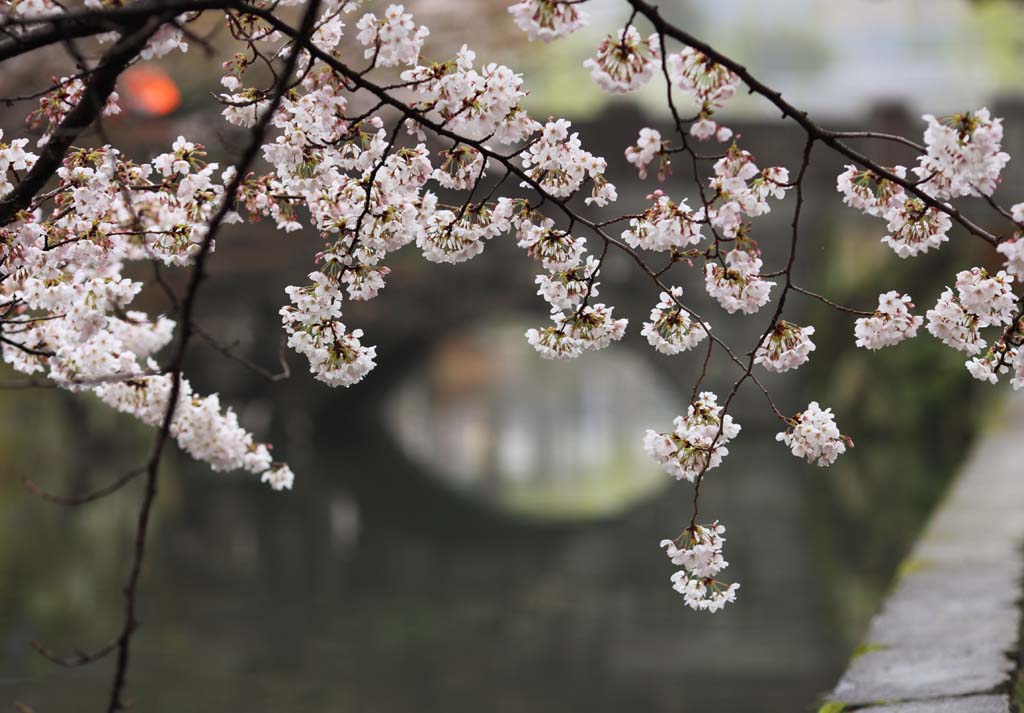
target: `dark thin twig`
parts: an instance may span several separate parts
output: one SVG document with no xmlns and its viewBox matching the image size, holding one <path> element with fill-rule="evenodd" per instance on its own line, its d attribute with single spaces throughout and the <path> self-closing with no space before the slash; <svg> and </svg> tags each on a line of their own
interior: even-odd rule
<svg viewBox="0 0 1024 713">
<path fill-rule="evenodd" d="M 115 492 L 144 472 L 144 468 L 136 468 L 128 472 L 108 485 L 86 494 L 74 496 L 64 496 L 52 494 L 42 489 L 31 479 L 23 479 L 24 486 L 35 495 L 47 501 L 66 506 L 76 506 L 95 501 Z"/>
</svg>

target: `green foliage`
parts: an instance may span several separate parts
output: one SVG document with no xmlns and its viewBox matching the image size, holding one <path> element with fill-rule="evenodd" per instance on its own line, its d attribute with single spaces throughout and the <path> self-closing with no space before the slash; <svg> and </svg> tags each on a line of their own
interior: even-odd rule
<svg viewBox="0 0 1024 713">
<path fill-rule="evenodd" d="M 839 701 L 831 701 L 825 703 L 818 709 L 817 713 L 844 713 L 847 709 L 847 704 Z"/>
<path fill-rule="evenodd" d="M 882 644 L 872 643 L 868 642 L 860 645 L 855 648 L 851 656 L 851 659 L 855 659 L 859 657 L 867 654 L 886 650 L 888 647 Z"/>
</svg>

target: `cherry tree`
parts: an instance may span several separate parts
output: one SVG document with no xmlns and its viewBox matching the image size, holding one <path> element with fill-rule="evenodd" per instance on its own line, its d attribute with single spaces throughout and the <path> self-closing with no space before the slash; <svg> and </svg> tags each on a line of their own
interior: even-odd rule
<svg viewBox="0 0 1024 713">
<path fill-rule="evenodd" d="M 86 0 L 79 6 L 51 0 L 5 0 L 0 7 L 0 61 L 12 62 L 44 48 L 75 45 L 74 71 L 35 95 L 7 100 L 26 103 L 31 137 L 0 136 L 0 348 L 4 361 L 31 381 L 90 395 L 156 429 L 149 460 L 95 492 L 71 498 L 28 486 L 44 498 L 75 506 L 106 496 L 137 477 L 145 479 L 120 629 L 103 648 L 64 657 L 39 644 L 40 653 L 63 665 L 82 665 L 112 654 L 116 660 L 108 711 L 122 710 L 148 529 L 163 455 L 171 443 L 216 471 L 247 470 L 275 490 L 292 489 L 295 476 L 215 395 L 196 392 L 182 370 L 195 336 L 213 340 L 196 325 L 196 298 L 224 227 L 242 221 L 268 220 L 281 232 L 316 231 L 325 247 L 311 257 L 307 283 L 286 288 L 279 314 L 288 346 L 304 358 L 313 376 L 329 386 L 354 387 L 374 369 L 378 355 L 363 331 L 344 320 L 348 303 L 375 299 L 388 284 L 390 254 L 412 244 L 431 263 L 461 263 L 478 256 L 492 239 L 512 239 L 537 266 L 537 295 L 550 306 L 550 320 L 523 335 L 543 359 L 570 359 L 624 339 L 629 322 L 598 297 L 602 268 L 612 251 L 627 255 L 653 306 L 639 333 L 663 355 L 704 350 L 689 401 L 672 424 L 651 424 L 642 445 L 668 474 L 691 484 L 693 506 L 678 535 L 661 543 L 677 570 L 670 582 L 692 609 L 714 612 L 735 601 L 739 584 L 723 580 L 725 525 L 700 518 L 700 483 L 728 455 L 742 429 L 730 408 L 743 387 L 759 391 L 780 428 L 776 439 L 796 457 L 827 467 L 853 445 L 829 407 L 785 404 L 766 389 L 761 375 L 796 370 L 813 358 L 815 327 L 786 320 L 788 299 L 797 295 L 823 302 L 849 321 L 851 347 L 877 351 L 918 336 L 921 329 L 967 357 L 965 368 L 975 379 L 1024 386 L 1024 312 L 1013 286 L 1024 274 L 1024 202 L 1004 209 L 992 198 L 1009 157 L 1001 148 L 1003 125 L 984 108 L 944 117 L 925 115 L 920 140 L 879 133 L 831 131 L 757 79 L 753 72 L 667 20 L 646 0 L 622 0 L 622 18 L 577 71 L 608 93 L 625 94 L 659 83 L 674 127 L 671 136 L 637 125 L 635 144 L 620 149 L 650 190 L 645 210 L 636 214 L 615 213 L 616 187 L 606 178 L 607 161 L 587 150 L 567 119 L 531 117 L 523 105 L 528 85 L 515 69 L 484 61 L 466 44 L 452 57 L 425 60 L 429 31 L 402 7 L 331 0 Z M 846 306 L 794 282 L 806 174 L 816 151 L 834 152 L 850 163 L 836 179 L 837 199 L 877 220 L 877 236 L 902 260 L 940 249 L 947 240 L 982 240 L 1005 266 L 996 273 L 970 266 L 949 277 L 936 302 L 922 317 L 898 284 L 863 309 Z M 130 157 L 108 142 L 85 142 L 83 131 L 120 111 L 117 78 L 135 63 L 210 46 L 197 29 L 212 16 L 230 35 L 218 100 L 223 120 L 247 131 L 247 144 L 230 167 L 207 161 L 206 148 L 183 135 L 157 155 Z M 787 166 L 762 166 L 718 115 L 738 90 L 757 95 L 803 131 L 804 148 Z M 588 24 L 584 0 L 521 0 L 508 8 L 510 19 L 533 41 L 552 42 Z M 162 316 L 131 309 L 144 284 L 125 270 L 140 261 L 152 264 L 153 285 L 166 291 L 175 310 Z M 763 255 L 754 225 L 772 209 L 791 212 L 787 249 Z M 764 311 L 759 339 L 746 347 L 730 346 L 713 326 L 721 319 L 752 319 Z M 919 154 L 915 166 L 883 166 L 858 146 L 895 142 Z M 724 395 L 702 389 L 712 358 L 736 369 Z M 965 199 L 985 204 L 1004 227 L 991 233 L 960 211 Z M 699 315 L 685 297 L 702 289 L 720 305 L 722 314 Z M 167 269 L 187 271 L 185 292 L 175 293 L 162 277 Z M 693 183 L 672 180 L 673 163 L 682 161 L 697 177 Z"/>
</svg>

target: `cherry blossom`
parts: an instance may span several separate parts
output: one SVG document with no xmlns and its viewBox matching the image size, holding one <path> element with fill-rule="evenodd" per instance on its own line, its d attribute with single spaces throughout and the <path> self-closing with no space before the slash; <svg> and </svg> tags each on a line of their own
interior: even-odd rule
<svg viewBox="0 0 1024 713">
<path fill-rule="evenodd" d="M 406 13 L 403 5 L 390 5 L 381 19 L 372 13 L 364 14 L 355 27 L 359 30 L 356 39 L 365 46 L 364 57 L 373 60 L 376 66 L 394 66 L 399 64 L 416 65 L 424 41 L 430 30 L 422 26 L 417 27 L 413 21 L 411 13 Z"/>
<path fill-rule="evenodd" d="M 740 78 L 730 70 L 714 61 L 706 55 L 691 47 L 685 47 L 680 53 L 667 55 L 666 62 L 670 79 L 675 86 L 692 96 L 699 109 L 699 121 L 695 122 L 691 128 L 691 134 L 703 141 L 713 136 L 720 141 L 727 141 L 733 136 L 731 131 L 716 124 L 711 118 L 716 111 L 724 107 L 726 103 L 734 94 Z"/>
<path fill-rule="evenodd" d="M 679 416 L 674 419 L 674 431 L 663 433 L 648 429 L 645 434 L 644 450 L 663 466 L 666 472 L 677 479 L 685 479 L 692 482 L 705 471 L 718 467 L 729 451 L 726 445 L 738 435 L 741 429 L 740 425 L 718 405 L 717 396 L 711 392 L 701 392 L 689 407 L 686 416 Z"/>
<path fill-rule="evenodd" d="M 677 540 L 662 540 L 660 544 L 673 564 L 683 568 L 670 577 L 675 590 L 684 596 L 685 603 L 694 610 L 714 612 L 721 610 L 727 604 L 735 601 L 739 583 L 725 584 L 715 579 L 729 565 L 722 555 L 725 527 L 717 521 L 707 526 L 690 525 Z"/>
<path fill-rule="evenodd" d="M 746 314 L 754 314 L 769 301 L 771 289 L 776 283 L 762 279 L 760 275 L 762 260 L 755 254 L 746 250 L 735 249 L 728 252 L 725 257 L 725 266 L 709 262 L 705 267 L 705 284 L 707 292 L 730 314 L 740 311 Z"/>
<path fill-rule="evenodd" d="M 656 350 L 664 354 L 674 355 L 694 348 L 708 336 L 709 327 L 694 320 L 676 303 L 684 291 L 679 287 L 672 287 L 669 293 L 662 292 L 658 304 L 652 309 L 649 322 L 645 323 L 641 332 Z"/>
<path fill-rule="evenodd" d="M 991 195 L 997 186 L 1001 170 L 1009 160 L 1009 155 L 1001 150 L 1003 131 L 1001 119 L 992 119 L 986 107 L 977 111 L 955 115 L 941 122 L 932 115 L 922 117 L 928 124 L 924 137 L 927 153 L 913 170 L 923 180 L 922 189 L 938 198 L 966 196 Z"/>
<path fill-rule="evenodd" d="M 657 251 L 665 251 L 695 245 L 702 240 L 700 214 L 691 211 L 685 200 L 677 204 L 661 191 L 657 190 L 646 199 L 655 201 L 640 217 L 630 219 L 630 227 L 622 233 L 622 240 L 631 247 Z"/>
<path fill-rule="evenodd" d="M 876 350 L 897 344 L 907 339 L 915 337 L 919 328 L 923 323 L 923 318 L 909 313 L 914 306 L 909 295 L 901 294 L 896 291 L 890 291 L 879 295 L 878 307 L 872 316 L 856 319 L 855 326 L 856 346 L 872 350 Z"/>
<path fill-rule="evenodd" d="M 948 241 L 948 232 L 952 224 L 948 215 L 934 208 L 928 207 L 919 198 L 909 198 L 898 207 L 892 207 L 885 214 L 889 234 L 882 238 L 882 242 L 890 246 L 900 258 L 904 258 L 926 253 L 931 249 L 937 248 L 944 242 Z"/>
<path fill-rule="evenodd" d="M 631 25 L 620 32 L 607 36 L 599 46 L 595 57 L 586 60 L 582 66 L 591 70 L 591 78 L 604 90 L 613 93 L 627 93 L 635 91 L 647 84 L 660 66 L 660 53 L 658 36 L 654 34 L 643 40 L 638 30 Z"/>
<path fill-rule="evenodd" d="M 995 249 L 1005 257 L 1005 264 L 1006 272 L 1018 279 L 1024 278 L 1024 241 L 1019 236 L 1002 243 L 997 246 Z"/>
<path fill-rule="evenodd" d="M 655 157 L 663 152 L 666 144 L 657 130 L 650 128 L 641 128 L 637 144 L 626 148 L 625 153 L 626 160 L 637 167 L 640 179 L 645 179 L 647 175 L 647 167 Z M 660 180 L 665 180 L 664 167 L 658 174 Z M 662 166 L 666 166 L 667 160 L 663 155 L 662 160 Z"/>
<path fill-rule="evenodd" d="M 967 311 L 950 288 L 946 288 L 934 308 L 926 312 L 927 328 L 930 333 L 951 348 L 973 355 L 981 351 L 986 345 L 979 332 L 980 322 L 978 317 Z"/>
<path fill-rule="evenodd" d="M 957 273 L 956 285 L 960 306 L 977 318 L 979 327 L 986 327 L 992 325 L 1005 325 L 1010 323 L 1017 308 L 1017 300 L 1012 291 L 1013 277 L 1002 271 L 991 277 L 985 268 L 974 268 Z"/>
<path fill-rule="evenodd" d="M 876 174 L 870 170 L 859 170 L 856 166 L 847 165 L 844 172 L 837 177 L 837 190 L 844 195 L 842 202 L 871 216 L 886 217 L 891 210 L 901 210 L 906 199 L 906 195 L 902 186 Z M 889 172 L 900 178 L 907 178 L 907 169 L 902 166 L 888 167 Z"/>
<path fill-rule="evenodd" d="M 540 39 L 549 42 L 579 29 L 587 24 L 589 17 L 587 13 L 579 8 L 578 0 L 521 0 L 507 9 L 512 15 L 517 26 L 528 34 L 530 40 Z"/>
<path fill-rule="evenodd" d="M 809 337 L 815 332 L 814 326 L 800 327 L 782 319 L 766 336 L 755 352 L 754 363 L 762 365 L 768 371 L 781 373 L 799 367 L 809 359 L 810 353 L 817 347 Z"/>
<path fill-rule="evenodd" d="M 784 443 L 789 446 L 794 456 L 807 459 L 808 463 L 815 463 L 819 466 L 830 466 L 837 457 L 845 452 L 848 445 L 852 447 L 852 441 L 839 432 L 830 408 L 822 410 L 817 402 L 812 401 L 805 410 L 792 419 L 787 430 L 777 434 L 776 440 Z"/>
<path fill-rule="evenodd" d="M 562 270 L 557 270 L 545 275 L 539 275 L 534 279 L 539 288 L 537 294 L 542 297 L 556 310 L 567 310 L 578 306 L 585 297 L 599 297 L 598 283 L 595 279 L 600 267 L 600 261 L 592 255 L 587 257 L 585 265 L 580 265 Z"/>
<path fill-rule="evenodd" d="M 601 192 L 608 183 L 603 177 L 606 167 L 606 161 L 582 149 L 578 133 L 569 134 L 570 122 L 562 119 L 546 123 L 538 140 L 534 141 L 526 151 L 520 154 L 523 166 L 530 178 L 537 182 L 542 189 L 551 195 L 560 198 L 565 198 L 574 194 L 588 177 L 595 183 L 592 197 L 597 198 L 598 205 L 604 205 L 615 199 L 614 193 Z"/>
</svg>

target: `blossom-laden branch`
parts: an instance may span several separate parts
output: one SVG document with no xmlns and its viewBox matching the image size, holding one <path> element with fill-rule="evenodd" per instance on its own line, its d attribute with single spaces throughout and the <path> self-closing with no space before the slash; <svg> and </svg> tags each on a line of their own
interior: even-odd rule
<svg viewBox="0 0 1024 713">
<path fill-rule="evenodd" d="M 479 64 L 465 45 L 453 58 L 429 63 L 421 58 L 430 33 L 399 5 L 377 14 L 341 0 L 308 3 L 297 26 L 287 19 L 291 0 L 270 4 L 232 0 L 147 0 L 110 7 L 67 8 L 51 0 L 7 0 L 0 15 L 0 62 L 67 39 L 114 44 L 96 64 L 54 81 L 32 119 L 47 129 L 37 157 L 23 138 L 0 144 L 0 352 L 13 368 L 68 390 L 84 391 L 158 429 L 148 463 L 125 599 L 123 627 L 111 646 L 66 660 L 82 664 L 118 652 L 108 711 L 121 710 L 149 521 L 161 456 L 170 440 L 216 470 L 248 469 L 277 490 L 292 487 L 293 475 L 212 396 L 196 395 L 181 371 L 193 335 L 221 354 L 274 380 L 288 376 L 266 372 L 234 347 L 221 345 L 196 323 L 196 295 L 222 225 L 241 218 L 270 219 L 283 233 L 312 228 L 325 240 L 306 284 L 290 286 L 280 315 L 288 346 L 306 358 L 314 377 L 332 386 L 357 384 L 376 366 L 376 349 L 342 321 L 345 303 L 373 299 L 387 286 L 389 254 L 414 243 L 428 262 L 462 263 L 482 253 L 488 242 L 508 233 L 538 266 L 537 293 L 551 308 L 550 323 L 527 331 L 526 339 L 544 358 L 568 359 L 623 339 L 629 322 L 600 299 L 600 277 L 610 251 L 627 255 L 658 299 L 640 333 L 657 352 L 674 356 L 707 344 L 686 410 L 667 432 L 647 431 L 644 446 L 669 474 L 693 483 L 693 511 L 681 535 L 662 544 L 675 565 L 674 586 L 693 609 L 717 611 L 735 599 L 739 584 L 722 582 L 724 525 L 698 523 L 701 485 L 742 429 L 729 410 L 747 382 L 762 393 L 782 428 L 777 437 L 794 455 L 825 467 L 853 445 L 828 409 L 813 401 L 792 416 L 779 405 L 758 374 L 799 369 L 812 360 L 814 327 L 785 319 L 790 292 L 814 299 L 852 318 L 855 346 L 875 351 L 916 336 L 920 328 L 970 356 L 969 373 L 989 382 L 1012 370 L 1014 387 L 1024 386 L 1024 307 L 1012 287 L 1024 274 L 1024 202 L 1004 209 L 991 198 L 1009 156 L 1001 150 L 1002 124 L 985 109 L 944 118 L 927 116 L 922 141 L 871 132 L 836 132 L 821 126 L 742 66 L 666 20 L 645 0 L 626 0 L 626 25 L 612 29 L 584 66 L 598 87 L 626 94 L 660 80 L 673 123 L 672 139 L 646 126 L 623 154 L 644 181 L 653 165 L 658 183 L 641 213 L 591 217 L 618 199 L 604 159 L 588 151 L 565 118 L 538 122 L 523 108 L 524 80 L 508 66 Z M 805 181 L 814 151 L 832 150 L 851 162 L 836 181 L 845 203 L 881 220 L 879 236 L 902 259 L 940 249 L 955 228 L 994 246 L 1006 266 L 994 275 L 981 268 L 963 269 L 924 317 L 913 314 L 913 299 L 895 289 L 880 295 L 877 310 L 852 308 L 793 281 L 800 248 Z M 116 78 L 132 62 L 187 50 L 189 41 L 215 50 L 188 26 L 208 11 L 220 12 L 237 50 L 224 61 L 219 100 L 225 120 L 250 132 L 249 144 L 234 166 L 220 174 L 201 146 L 183 137 L 148 162 L 136 163 L 113 146 L 71 147 L 86 128 L 117 109 Z M 744 84 L 804 130 L 805 144 L 794 168 L 762 166 L 718 116 Z M 750 349 L 733 348 L 684 298 L 685 269 L 697 268 L 696 282 L 728 314 L 754 315 L 772 303 L 771 317 Z M 582 1 L 520 0 L 508 10 L 530 39 L 552 41 L 587 24 Z M 793 207 L 783 268 L 767 272 L 755 225 L 758 218 L 789 198 Z M 154 264 L 154 280 L 169 296 L 175 319 L 129 310 L 143 283 L 122 276 L 123 263 L 146 260 Z M 855 140 L 897 143 L 919 154 L 916 166 L 883 166 L 847 143 Z M 952 201 L 979 197 L 1008 225 L 1006 234 L 993 234 L 967 218 Z M 713 356 L 738 369 L 724 400 L 703 387 Z M 48 500 L 77 505 L 110 494 L 134 477 L 135 472 L 79 499 L 37 492 Z M 161 266 L 192 268 L 186 290 L 179 298 L 162 277 Z M 671 179 L 673 162 L 683 160 L 695 178 L 691 188 Z M 250 79 L 252 67 L 268 70 L 271 87 Z M 155 358 L 177 336 L 166 366 Z M 1000 330 L 990 348 L 981 331 Z"/>
</svg>

